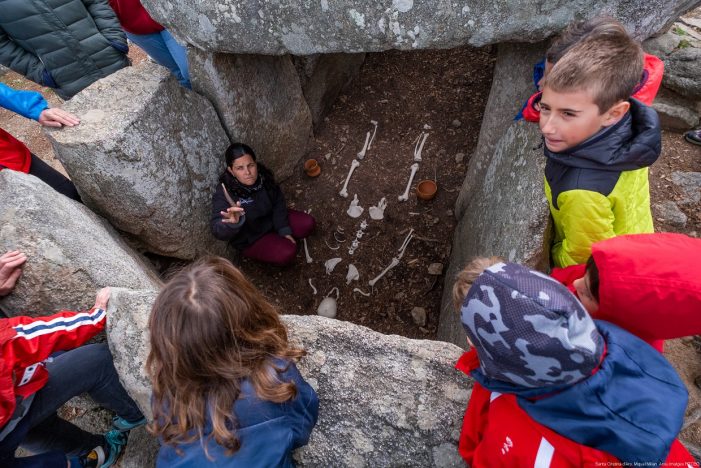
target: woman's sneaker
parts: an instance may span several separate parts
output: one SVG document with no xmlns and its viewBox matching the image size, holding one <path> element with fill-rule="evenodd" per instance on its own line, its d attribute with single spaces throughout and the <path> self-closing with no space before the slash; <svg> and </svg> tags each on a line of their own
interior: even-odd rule
<svg viewBox="0 0 701 468">
<path fill-rule="evenodd" d="M 130 422 L 121 417 L 115 416 L 113 420 L 112 428 L 120 432 L 127 432 L 133 429 L 141 426 L 146 424 L 146 418 L 142 417 L 141 419 L 134 422 Z"/>
<path fill-rule="evenodd" d="M 701 129 L 699 129 L 695 130 L 687 131 L 684 135 L 685 140 L 693 144 L 701 146 Z"/>
<path fill-rule="evenodd" d="M 128 432 L 121 432 L 117 430 L 113 430 L 104 434 L 105 444 L 96 447 L 79 458 L 80 463 L 83 468 L 106 468 L 112 466 L 117 460 L 126 446 L 128 436 Z"/>
</svg>

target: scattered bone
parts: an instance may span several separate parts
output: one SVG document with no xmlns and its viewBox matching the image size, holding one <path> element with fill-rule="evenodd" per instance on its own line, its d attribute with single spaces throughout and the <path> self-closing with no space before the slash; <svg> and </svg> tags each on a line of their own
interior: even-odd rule
<svg viewBox="0 0 701 468">
<path fill-rule="evenodd" d="M 321 302 L 317 309 L 317 314 L 329 318 L 335 318 L 337 311 L 337 300 L 339 296 L 339 291 L 337 287 L 333 287 Z M 328 296 L 335 290 L 336 294 L 336 299 Z"/>
<path fill-rule="evenodd" d="M 308 280 L 309 284 L 313 291 L 313 295 L 317 295 L 317 290 L 314 286 L 310 277 Z"/>
<path fill-rule="evenodd" d="M 370 280 L 368 284 L 372 287 L 391 269 L 398 265 L 400 261 L 397 257 L 393 257 L 389 266 L 388 266 L 376 277 L 371 280 Z"/>
<path fill-rule="evenodd" d="M 334 269 L 338 263 L 339 263 L 343 260 L 342 259 L 337 257 L 338 258 L 332 258 L 326 261 L 324 265 L 325 265 L 326 272 L 327 274 L 331 274 Z"/>
<path fill-rule="evenodd" d="M 353 218 L 357 218 L 363 214 L 364 208 L 358 205 L 359 201 L 357 195 L 358 194 L 354 194 L 354 198 L 351 203 L 347 211 L 348 215 Z"/>
<path fill-rule="evenodd" d="M 306 259 L 307 263 L 312 263 L 313 261 L 313 260 L 310 255 L 308 249 L 307 240 L 305 237 L 303 240 Z"/>
<path fill-rule="evenodd" d="M 377 205 L 369 208 L 369 214 L 372 220 L 382 220 L 384 216 L 384 211 L 387 205 L 386 199 L 384 196 L 378 203 Z"/>
<path fill-rule="evenodd" d="M 367 132 L 365 142 L 363 148 L 360 152 L 357 153 L 357 157 L 360 161 L 361 160 L 365 157 L 366 152 L 368 148 L 370 138 L 371 134 L 370 132 Z"/>
<path fill-rule="evenodd" d="M 356 267 L 352 264 L 349 264 L 348 269 L 348 271 L 346 277 L 347 285 L 348 285 L 352 282 L 350 281 L 359 280 L 359 272 Z"/>
<path fill-rule="evenodd" d="M 378 122 L 374 120 L 371 120 L 370 123 L 375 126 L 374 127 L 373 133 L 371 138 L 368 144 L 367 149 L 368 150 L 370 150 L 375 137 L 376 132 L 377 130 Z"/>
<path fill-rule="evenodd" d="M 344 184 L 339 194 L 341 196 L 344 198 L 348 197 L 347 187 L 350 179 L 354 171 L 360 164 L 356 159 L 353 159 L 350 169 Z"/>
<path fill-rule="evenodd" d="M 399 249 L 399 254 L 398 258 L 400 259 L 402 258 L 409 243 L 413 237 L 414 229 L 412 228 L 407 235 L 405 239 Z"/>
<path fill-rule="evenodd" d="M 354 239 L 348 251 L 349 255 L 353 255 L 355 251 L 358 247 L 359 246 L 359 242 L 358 239 Z"/>
<path fill-rule="evenodd" d="M 344 243 L 347 240 L 345 234 L 341 232 L 335 231 L 333 234 L 336 241 L 340 243 Z"/>
<path fill-rule="evenodd" d="M 423 127 L 424 130 L 430 130 L 433 128 L 428 124 L 424 124 Z"/>
<path fill-rule="evenodd" d="M 361 230 L 365 230 L 367 228 L 368 224 L 366 220 L 365 219 L 361 222 L 360 226 Z"/>
<path fill-rule="evenodd" d="M 353 291 L 354 293 L 357 292 L 366 297 L 368 297 L 372 294 L 368 293 L 367 293 L 358 288 L 354 288 Z"/>
<path fill-rule="evenodd" d="M 426 132 L 422 132 L 419 136 L 415 141 L 414 157 L 414 161 L 422 161 L 422 152 L 425 142 L 429 135 L 430 134 Z"/>
<path fill-rule="evenodd" d="M 419 165 L 418 163 L 414 163 L 411 167 L 411 172 L 405 191 L 402 195 L 398 196 L 398 199 L 401 203 L 401 201 L 407 201 L 410 188 L 417 170 L 418 172 Z"/>
<path fill-rule="evenodd" d="M 326 239 L 324 240 L 328 248 L 332 250 L 337 250 L 341 247 L 339 245 L 335 246 L 336 247 L 330 245 L 328 241 Z"/>
</svg>

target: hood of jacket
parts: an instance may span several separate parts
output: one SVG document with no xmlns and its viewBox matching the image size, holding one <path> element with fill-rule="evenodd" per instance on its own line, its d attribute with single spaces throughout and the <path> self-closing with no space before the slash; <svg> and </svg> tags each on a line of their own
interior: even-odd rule
<svg viewBox="0 0 701 468">
<path fill-rule="evenodd" d="M 659 118 L 655 110 L 635 99 L 630 98 L 630 111 L 617 123 L 603 129 L 588 139 L 578 145 L 563 152 L 556 153 L 549 150 L 544 146 L 545 157 L 553 161 L 571 167 L 612 171 L 618 172 L 628 170 L 634 170 L 649 166 L 656 161 L 661 152 L 661 130 Z"/>
<path fill-rule="evenodd" d="M 701 240 L 676 233 L 655 233 L 620 236 L 596 243 L 592 247 L 592 254 L 599 273 L 599 308 L 597 318 L 614 321 L 628 331 L 646 340 L 669 339 L 692 335 L 701 334 L 701 318 L 698 313 L 701 302 L 701 277 L 697 271 L 701 262 Z"/>
<path fill-rule="evenodd" d="M 664 463 L 671 446 L 682 427 L 688 396 L 686 388 L 674 369 L 663 356 L 637 337 L 608 322 L 596 321 L 597 327 L 607 343 L 607 353 L 598 371 L 585 380 L 566 388 L 549 388 L 533 389 L 520 387 L 488 378 L 477 368 L 469 374 L 490 391 L 517 395 L 518 404 L 537 422 L 580 444 L 607 452 L 628 463 Z"/>
</svg>

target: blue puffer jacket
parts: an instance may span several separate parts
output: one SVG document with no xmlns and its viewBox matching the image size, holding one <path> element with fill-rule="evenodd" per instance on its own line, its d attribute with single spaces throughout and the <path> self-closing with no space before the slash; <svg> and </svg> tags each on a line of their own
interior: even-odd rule
<svg viewBox="0 0 701 468">
<path fill-rule="evenodd" d="M 0 106 L 23 116 L 34 120 L 38 120 L 41 113 L 44 109 L 48 108 L 48 104 L 41 94 L 35 91 L 26 91 L 16 90 L 0 82 Z"/>
<path fill-rule="evenodd" d="M 307 444 L 312 430 L 316 423 L 318 414 L 318 399 L 315 391 L 302 377 L 294 364 L 289 363 L 287 369 L 279 374 L 279 380 L 286 382 L 294 382 L 297 389 L 297 396 L 292 400 L 282 404 L 261 400 L 256 394 L 250 382 L 246 379 L 242 384 L 240 398 L 234 403 L 234 412 L 238 427 L 236 433 L 241 443 L 241 448 L 232 456 L 227 456 L 223 448 L 207 438 L 211 433 L 211 425 L 205 428 L 204 435 L 211 460 L 205 455 L 203 440 L 199 440 L 189 444 L 177 446 L 183 452 L 179 456 L 174 447 L 162 445 L 157 458 L 157 467 L 173 467 L 188 468 L 211 467 L 242 468 L 293 467 L 292 450 Z M 276 360 L 275 365 L 283 368 L 288 364 L 284 361 Z"/>
<path fill-rule="evenodd" d="M 0 63 L 25 76 L 36 83 L 53 88 L 60 97 L 68 99 L 92 83 L 128 65 L 126 37 L 113 11 L 106 0 L 0 0 Z"/>
</svg>

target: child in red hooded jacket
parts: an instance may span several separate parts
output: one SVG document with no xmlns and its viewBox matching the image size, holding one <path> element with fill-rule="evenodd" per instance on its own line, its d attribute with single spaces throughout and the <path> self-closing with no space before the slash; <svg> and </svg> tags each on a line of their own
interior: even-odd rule
<svg viewBox="0 0 701 468">
<path fill-rule="evenodd" d="M 623 463 L 638 466 L 657 466 L 664 464 L 679 466 L 698 466 L 693 458 L 676 439 L 682 425 L 687 401 L 686 388 L 670 364 L 640 339 L 613 324 L 593 319 L 565 287 L 543 274 L 512 263 L 498 263 L 498 258 L 475 260 L 459 274 L 452 294 L 472 349 L 461 357 L 456 367 L 475 379 L 459 442 L 459 453 L 472 467 L 517 466 L 548 466 L 554 468 L 584 466 L 618 466 Z"/>
</svg>

